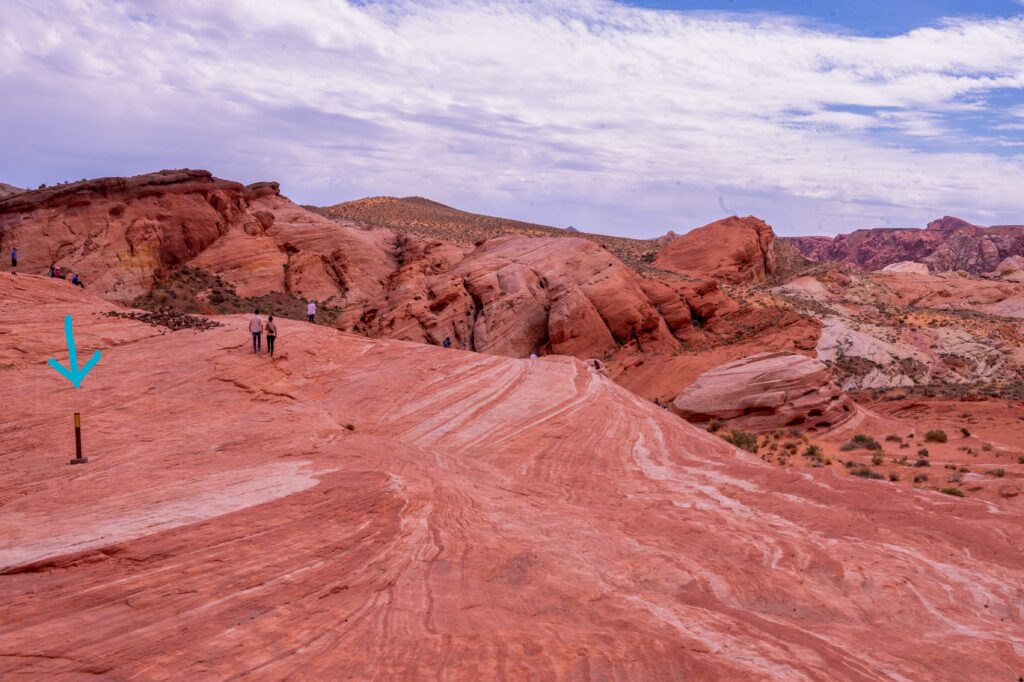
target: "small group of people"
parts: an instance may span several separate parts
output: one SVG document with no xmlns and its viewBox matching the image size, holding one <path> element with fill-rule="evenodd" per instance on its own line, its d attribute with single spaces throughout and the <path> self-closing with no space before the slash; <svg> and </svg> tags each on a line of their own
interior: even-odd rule
<svg viewBox="0 0 1024 682">
<path fill-rule="evenodd" d="M 66 274 L 61 266 L 51 263 L 51 266 L 49 267 L 48 276 L 52 278 L 66 279 Z M 78 273 L 72 273 L 71 282 L 74 285 L 85 289 L 84 283 Z"/>
<path fill-rule="evenodd" d="M 265 322 L 260 316 L 260 311 L 256 309 L 249 323 L 249 329 L 252 335 L 253 353 L 260 353 L 262 346 L 261 342 L 263 333 L 266 332 L 267 350 L 268 354 L 273 358 L 274 352 L 274 347 L 277 334 L 277 327 L 271 314 Z"/>
<path fill-rule="evenodd" d="M 261 318 L 259 309 L 255 309 L 249 323 L 249 330 L 252 336 L 253 353 L 259 353 L 262 349 L 262 339 L 265 334 L 267 353 L 272 357 L 274 356 L 275 342 L 278 334 L 273 315 L 269 315 L 266 321 Z M 307 320 L 315 325 L 316 305 L 314 301 L 309 301 L 307 307 Z"/>
</svg>

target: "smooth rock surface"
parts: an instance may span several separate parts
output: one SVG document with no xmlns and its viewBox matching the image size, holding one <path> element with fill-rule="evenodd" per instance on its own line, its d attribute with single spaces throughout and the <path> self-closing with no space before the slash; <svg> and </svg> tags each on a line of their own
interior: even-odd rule
<svg viewBox="0 0 1024 682">
<path fill-rule="evenodd" d="M 702 374 L 672 401 L 672 410 L 689 421 L 705 427 L 712 420 L 719 421 L 724 428 L 765 432 L 788 427 L 804 429 L 830 429 L 850 418 L 855 408 L 834 382 L 830 370 L 818 360 L 794 353 L 780 352 L 767 352 L 753 355 L 712 369 Z"/>
<path fill-rule="evenodd" d="M 245 316 L 220 318 L 223 328 L 173 331 L 103 314 L 116 306 L 61 282 L 0 273 L 0 458 L 0 615 L 0 678 L 217 679 L 242 676 L 264 679 L 549 679 L 1008 680 L 1024 673 L 1020 596 L 1024 586 L 1024 513 L 1019 508 L 901 488 L 824 469 L 800 472 L 765 464 L 624 390 L 572 358 L 513 359 L 354 336 L 323 327 L 281 319 L 276 360 L 250 353 Z M 66 360 L 61 321 L 72 309 L 81 354 L 101 347 L 104 357 L 77 392 L 45 365 L 46 357 Z M 73 411 L 81 411 L 88 465 L 69 467 Z"/>
</svg>

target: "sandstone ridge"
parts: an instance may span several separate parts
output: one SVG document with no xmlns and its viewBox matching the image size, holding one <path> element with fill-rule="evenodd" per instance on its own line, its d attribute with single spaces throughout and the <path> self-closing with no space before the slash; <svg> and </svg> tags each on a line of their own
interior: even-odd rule
<svg viewBox="0 0 1024 682">
<path fill-rule="evenodd" d="M 819 469 L 799 473 L 764 463 L 624 390 L 573 358 L 516 359 L 364 337 L 282 319 L 276 360 L 251 354 L 245 316 L 219 317 L 220 328 L 176 331 L 106 314 L 119 306 L 53 279 L 0 273 L 0 353 L 5 417 L 0 426 L 0 486 L 5 532 L 0 535 L 0 677 L 219 678 L 507 678 L 766 679 L 1014 679 L 1024 668 L 1024 632 L 1017 617 L 1024 565 L 1018 542 L 1024 528 L 1021 510 L 908 489 Z M 62 320 L 73 309 L 80 354 L 102 347 L 104 357 L 77 392 L 68 391 L 44 359 L 65 357 Z M 69 467 L 70 415 L 81 411 L 88 465 Z"/>
</svg>

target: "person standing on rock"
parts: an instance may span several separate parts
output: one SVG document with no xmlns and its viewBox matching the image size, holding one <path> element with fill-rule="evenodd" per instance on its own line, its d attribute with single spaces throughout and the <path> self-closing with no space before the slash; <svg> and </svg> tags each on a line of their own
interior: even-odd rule
<svg viewBox="0 0 1024 682">
<path fill-rule="evenodd" d="M 274 344 L 277 334 L 276 324 L 272 315 L 270 315 L 265 326 L 267 346 L 269 355 L 273 358 L 274 352 Z"/>
<path fill-rule="evenodd" d="M 11 252 L 11 262 L 12 274 L 16 274 L 17 262 L 17 251 L 16 247 L 12 247 Z"/>
<path fill-rule="evenodd" d="M 444 340 L 443 341 L 442 346 L 447 349 L 451 347 L 451 342 L 450 337 L 446 336 Z"/>
<path fill-rule="evenodd" d="M 316 306 L 315 302 L 311 300 L 307 306 L 307 315 L 309 323 L 315 323 Z"/>
<path fill-rule="evenodd" d="M 250 332 L 252 333 L 253 353 L 258 353 L 261 349 L 261 337 L 263 328 L 263 324 L 262 320 L 259 316 L 259 311 L 257 308 L 250 319 L 249 326 Z"/>
</svg>

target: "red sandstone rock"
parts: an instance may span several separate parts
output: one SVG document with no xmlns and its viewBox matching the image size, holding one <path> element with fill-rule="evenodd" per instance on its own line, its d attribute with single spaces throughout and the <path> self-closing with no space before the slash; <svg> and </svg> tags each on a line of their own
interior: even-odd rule
<svg viewBox="0 0 1024 682">
<path fill-rule="evenodd" d="M 281 319 L 276 360 L 250 354 L 244 316 L 220 318 L 224 328 L 171 331 L 102 314 L 115 307 L 63 282 L 0 273 L 1 468 L 0 473 L 0 677 L 217 678 L 393 679 L 397 678 L 874 679 L 1014 679 L 1024 668 L 1018 598 L 1024 586 L 1024 512 L 1010 500 L 985 503 L 853 478 L 832 468 L 798 471 L 766 464 L 633 395 L 570 358 L 512 359 L 354 336 L 327 328 Z M 103 360 L 75 392 L 43 362 L 65 356 L 61 319 L 72 309 L 81 353 L 103 348 Z M 68 467 L 73 411 L 82 412 L 87 465 Z"/>
<path fill-rule="evenodd" d="M 926 229 L 881 228 L 856 230 L 827 241 L 823 238 L 795 238 L 788 240 L 809 257 L 819 261 L 841 262 L 867 270 L 879 270 L 894 263 L 909 261 L 924 263 L 933 271 L 963 271 L 976 275 L 992 271 L 1002 259 L 1016 255 L 1024 255 L 1024 226 L 1010 226 L 980 227 L 954 217 L 947 216 L 929 223 Z"/>
<path fill-rule="evenodd" d="M 672 410 L 689 421 L 705 426 L 714 418 L 728 428 L 765 432 L 787 427 L 821 429 L 833 428 L 853 415 L 853 405 L 833 382 L 830 370 L 821 362 L 798 354 L 782 352 L 765 352 L 714 368 L 702 374 L 672 401 Z"/>
<path fill-rule="evenodd" d="M 667 243 L 654 262 L 655 267 L 676 272 L 718 276 L 735 282 L 762 282 L 775 271 L 775 255 L 771 247 L 774 237 L 771 227 L 759 219 L 751 216 L 740 218 L 733 216 L 693 230 Z"/>
</svg>

